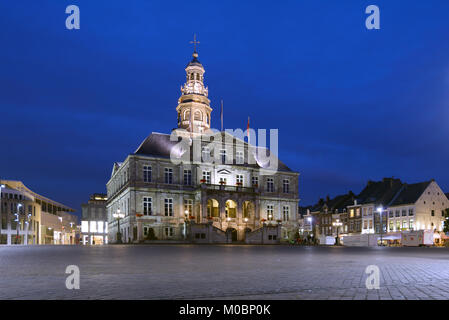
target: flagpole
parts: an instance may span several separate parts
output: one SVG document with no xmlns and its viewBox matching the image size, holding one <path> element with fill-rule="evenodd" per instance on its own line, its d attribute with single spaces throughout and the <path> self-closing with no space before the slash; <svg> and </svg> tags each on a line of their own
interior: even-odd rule
<svg viewBox="0 0 449 320">
<path fill-rule="evenodd" d="M 248 116 L 247 131 L 248 144 L 250 144 L 250 117 Z"/>
<path fill-rule="evenodd" d="M 223 100 L 221 100 L 221 131 L 223 131 Z"/>
</svg>

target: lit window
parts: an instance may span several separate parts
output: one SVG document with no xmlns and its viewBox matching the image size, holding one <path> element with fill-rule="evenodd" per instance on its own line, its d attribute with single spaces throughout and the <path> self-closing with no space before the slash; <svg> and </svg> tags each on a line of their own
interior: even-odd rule
<svg viewBox="0 0 449 320">
<path fill-rule="evenodd" d="M 90 232 L 97 232 L 97 222 L 95 221 L 90 221 Z"/>
<path fill-rule="evenodd" d="M 96 222 L 98 223 L 98 231 L 99 233 L 103 233 L 104 232 L 103 227 L 104 229 L 104 223 L 105 222 L 101 221 Z"/>
<path fill-rule="evenodd" d="M 81 224 L 81 230 L 83 233 L 87 233 L 89 232 L 88 221 L 82 221 Z"/>
</svg>

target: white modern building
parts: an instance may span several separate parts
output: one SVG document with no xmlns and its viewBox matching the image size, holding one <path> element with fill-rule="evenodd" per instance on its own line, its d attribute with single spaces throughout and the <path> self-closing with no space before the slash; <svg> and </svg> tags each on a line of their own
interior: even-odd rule
<svg viewBox="0 0 449 320">
<path fill-rule="evenodd" d="M 107 198 L 106 194 L 93 194 L 87 204 L 82 204 L 81 236 L 81 243 L 84 245 L 102 245 L 108 243 L 108 225 L 106 208 Z"/>
<path fill-rule="evenodd" d="M 75 211 L 69 207 L 40 195 L 32 191 L 19 181 L 5 180 L 0 180 L 0 197 L 1 201 L 0 210 L 0 244 L 12 245 L 17 244 L 76 244 L 77 222 L 77 217 L 71 213 Z"/>
</svg>

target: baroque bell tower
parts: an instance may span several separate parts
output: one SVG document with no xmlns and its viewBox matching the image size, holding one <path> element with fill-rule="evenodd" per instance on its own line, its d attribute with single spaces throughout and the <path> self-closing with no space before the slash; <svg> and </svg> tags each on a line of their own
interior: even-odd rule
<svg viewBox="0 0 449 320">
<path fill-rule="evenodd" d="M 178 105 L 176 109 L 178 116 L 178 127 L 196 133 L 201 133 L 207 131 L 211 126 L 211 115 L 212 109 L 210 106 L 210 101 L 208 98 L 208 89 L 204 84 L 204 68 L 198 59 L 198 54 L 195 46 L 199 43 L 194 35 L 194 40 L 190 43 L 194 44 L 193 60 L 186 66 L 186 83 L 181 88 L 181 96 L 178 100 Z"/>
</svg>

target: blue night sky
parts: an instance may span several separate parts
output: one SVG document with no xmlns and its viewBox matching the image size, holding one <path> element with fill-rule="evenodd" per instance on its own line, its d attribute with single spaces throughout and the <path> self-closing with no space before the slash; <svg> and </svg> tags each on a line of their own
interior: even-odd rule
<svg viewBox="0 0 449 320">
<path fill-rule="evenodd" d="M 301 206 L 315 203 L 319 197 L 332 196 L 351 190 L 358 194 L 367 181 L 394 176 L 411 183 L 435 178 L 445 192 L 449 192 L 449 125 L 449 1 L 358 0 L 338 1 L 157 1 L 29 0 L 25 1 L 1 1 L 0 6 L 0 103 L 1 135 L 0 177 L 21 180 L 34 191 L 77 209 L 95 192 L 104 192 L 114 161 L 124 161 L 152 131 L 169 133 L 176 125 L 176 105 L 185 76 L 184 68 L 191 58 L 192 48 L 189 42 L 196 32 L 200 41 L 199 58 L 206 70 L 205 78 L 213 108 L 212 127 L 219 128 L 220 119 L 219 102 L 225 100 L 225 127 L 245 129 L 248 115 L 254 128 L 279 128 L 279 156 L 288 166 L 300 173 Z M 381 31 L 368 31 L 365 27 L 365 8 L 371 4 L 379 5 L 381 13 Z M 65 29 L 65 7 L 71 4 L 79 5 L 81 13 L 81 30 Z"/>
</svg>

